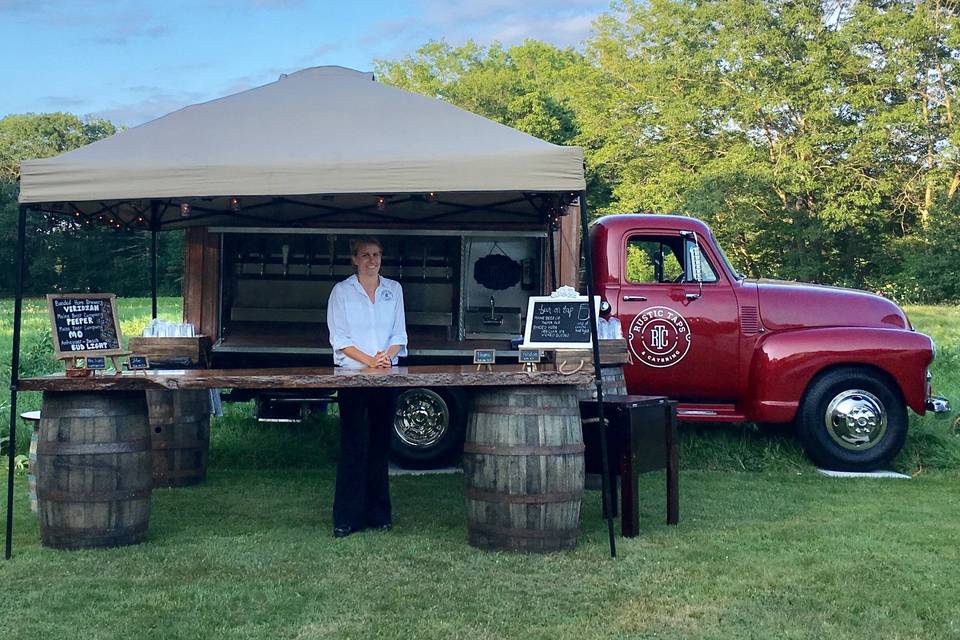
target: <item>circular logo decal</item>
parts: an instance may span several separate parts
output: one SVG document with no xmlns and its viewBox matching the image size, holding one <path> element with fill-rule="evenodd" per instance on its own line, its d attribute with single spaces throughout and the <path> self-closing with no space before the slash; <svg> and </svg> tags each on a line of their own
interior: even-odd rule
<svg viewBox="0 0 960 640">
<path fill-rule="evenodd" d="M 639 311 L 630 326 L 628 338 L 631 351 L 635 357 L 647 366 L 658 368 L 670 367 L 680 361 L 687 353 L 690 347 L 691 335 L 689 326 L 684 317 L 674 310 L 659 305 Z"/>
</svg>

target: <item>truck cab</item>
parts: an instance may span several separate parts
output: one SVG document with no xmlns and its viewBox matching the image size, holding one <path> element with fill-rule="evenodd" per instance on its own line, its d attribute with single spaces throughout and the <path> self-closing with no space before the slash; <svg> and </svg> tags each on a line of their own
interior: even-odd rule
<svg viewBox="0 0 960 640">
<path fill-rule="evenodd" d="M 905 443 L 908 407 L 921 416 L 926 410 L 949 411 L 944 400 L 930 396 L 928 368 L 935 354 L 932 339 L 913 330 L 903 310 L 886 298 L 855 290 L 778 281 L 747 279 L 733 268 L 705 224 L 689 217 L 658 215 L 613 215 L 597 219 L 590 230 L 595 290 L 610 306 L 611 315 L 619 317 L 633 362 L 624 368 L 628 392 L 663 395 L 679 400 L 678 417 L 684 421 L 786 423 L 795 422 L 804 449 L 817 464 L 834 469 L 854 470 L 873 469 L 889 462 Z"/>
</svg>

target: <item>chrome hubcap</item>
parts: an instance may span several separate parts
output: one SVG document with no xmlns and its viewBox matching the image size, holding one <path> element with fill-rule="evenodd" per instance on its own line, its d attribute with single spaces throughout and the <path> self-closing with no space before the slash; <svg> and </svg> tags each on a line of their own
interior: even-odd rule
<svg viewBox="0 0 960 640">
<path fill-rule="evenodd" d="M 402 393 L 399 398 L 394 425 L 398 437 L 409 446 L 417 448 L 425 448 L 435 445 L 442 437 L 449 425 L 449 413 L 445 402 L 438 394 L 427 389 L 413 389 Z"/>
<path fill-rule="evenodd" d="M 846 449 L 858 451 L 871 448 L 879 442 L 887 428 L 887 415 L 883 405 L 877 397 L 870 393 L 862 390 L 847 390 L 834 397 L 827 406 L 825 417 L 825 424 L 832 439 Z"/>
</svg>

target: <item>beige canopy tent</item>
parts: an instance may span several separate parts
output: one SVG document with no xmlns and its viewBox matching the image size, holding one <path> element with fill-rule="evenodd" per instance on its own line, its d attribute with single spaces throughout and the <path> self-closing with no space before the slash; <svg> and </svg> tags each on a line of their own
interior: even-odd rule
<svg viewBox="0 0 960 640">
<path fill-rule="evenodd" d="M 276 197 L 290 197 L 287 208 L 271 206 L 270 219 L 300 220 L 311 207 L 354 211 L 376 204 L 369 196 L 392 200 L 390 210 L 415 215 L 417 199 L 403 199 L 402 194 L 445 194 L 444 201 L 462 209 L 496 206 L 503 212 L 530 211 L 530 201 L 519 199 L 503 208 L 509 194 L 578 193 L 585 188 L 582 148 L 554 145 L 449 104 L 374 81 L 373 75 L 339 67 L 314 67 L 284 76 L 275 82 L 240 93 L 185 108 L 58 157 L 23 162 L 20 197 L 21 204 L 68 203 L 72 212 L 90 215 L 105 211 L 127 224 L 145 214 L 148 200 L 161 200 L 160 226 L 191 224 L 181 219 L 179 204 L 188 200 L 198 212 L 228 211 L 243 196 L 243 210 L 277 204 Z M 206 219 L 204 224 L 225 222 Z M 350 198 L 364 193 L 368 198 Z"/>
<path fill-rule="evenodd" d="M 27 212 L 65 213 L 79 222 L 153 231 L 153 312 L 156 317 L 156 231 L 179 227 L 243 226 L 300 227 L 375 223 L 387 227 L 413 222 L 464 229 L 476 223 L 501 230 L 522 227 L 555 228 L 571 203 L 579 199 L 582 240 L 587 238 L 583 149 L 554 145 L 441 101 L 379 83 L 369 74 L 338 67 L 316 67 L 285 75 L 275 82 L 223 98 L 188 107 L 58 157 L 22 162 L 10 406 L 11 441 L 16 441 L 16 407 Z M 14 447 L 9 447 L 6 537 L 6 559 L 11 555 Z M 599 350 L 594 321 L 594 361 L 601 425 L 603 421 Z M 585 251 L 588 294 L 593 296 L 590 257 Z M 612 521 L 607 517 L 611 552 L 615 554 Z"/>
</svg>

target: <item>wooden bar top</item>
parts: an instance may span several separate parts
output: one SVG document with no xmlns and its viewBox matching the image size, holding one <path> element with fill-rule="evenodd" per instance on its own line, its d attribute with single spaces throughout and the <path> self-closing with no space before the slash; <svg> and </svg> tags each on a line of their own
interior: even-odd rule
<svg viewBox="0 0 960 640">
<path fill-rule="evenodd" d="M 521 371 L 518 365 L 494 365 L 489 372 L 484 368 L 478 371 L 476 365 L 418 366 L 381 369 L 303 368 L 158 370 L 127 372 L 116 375 L 101 373 L 88 377 L 66 377 L 64 373 L 21 379 L 16 388 L 21 391 L 111 391 L 225 388 L 286 389 L 358 387 L 518 386 L 539 385 L 583 385 L 593 382 L 592 366 L 567 375 L 558 372 L 553 365 L 545 364 L 536 372 Z"/>
</svg>

